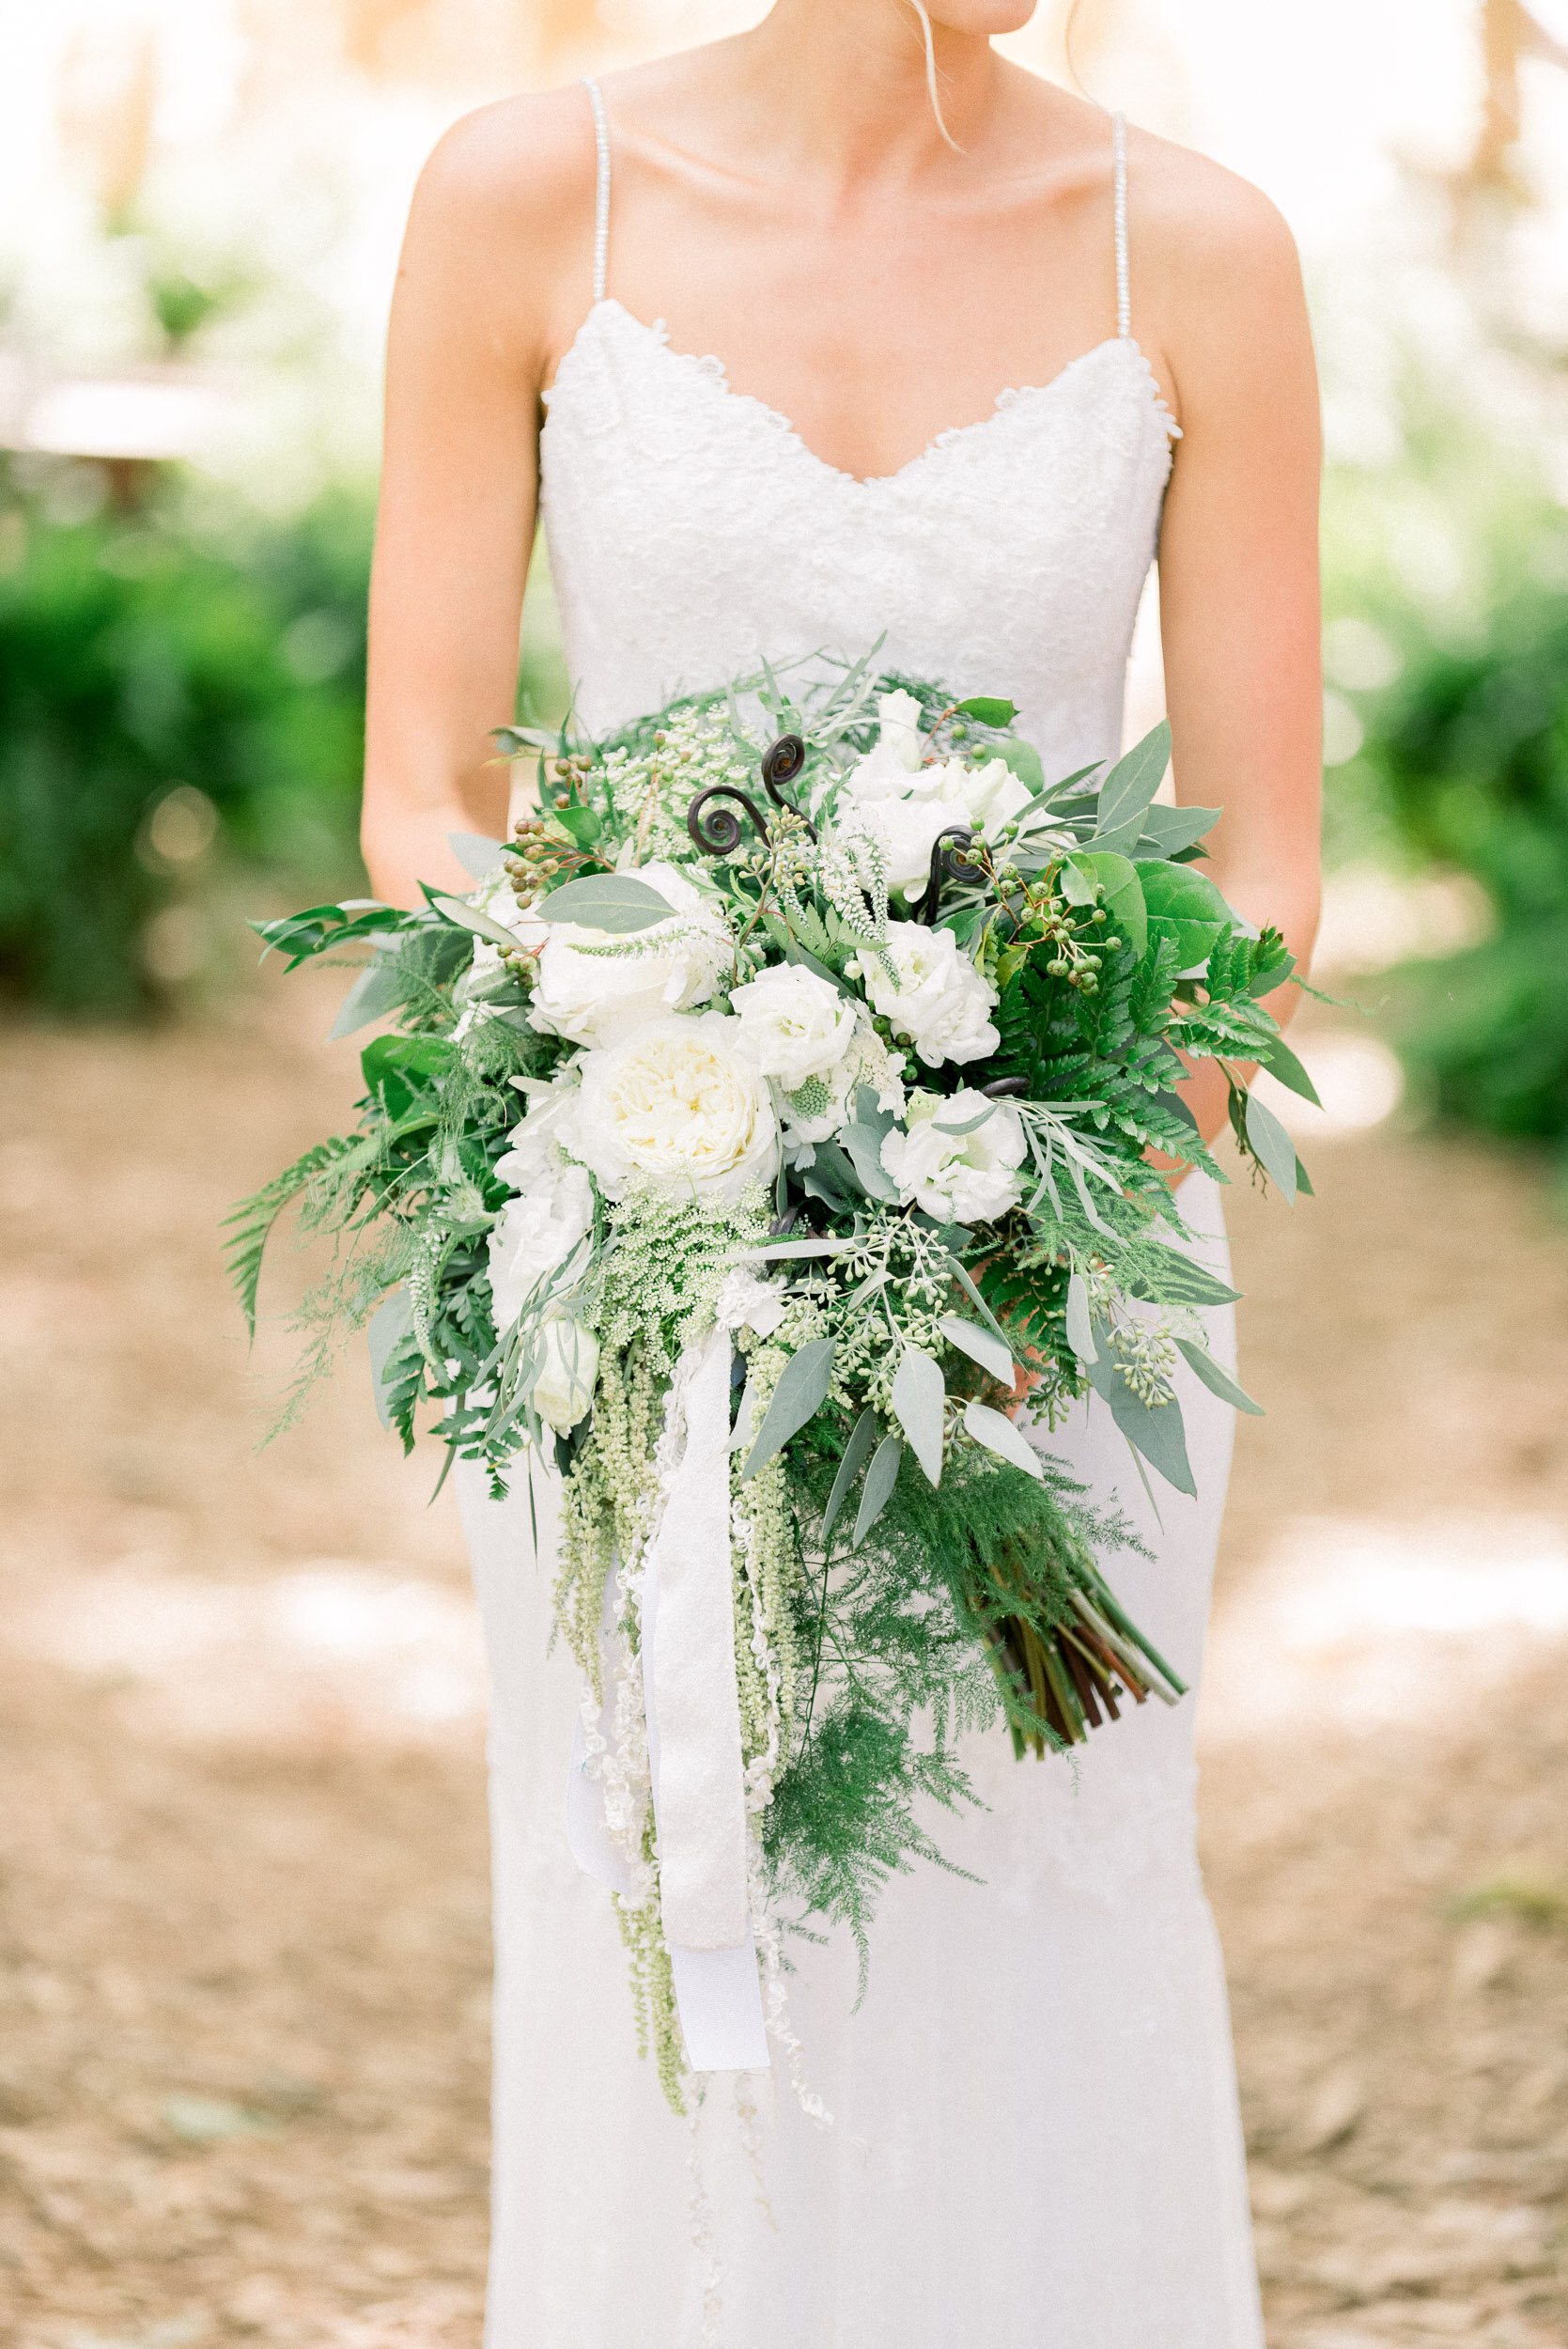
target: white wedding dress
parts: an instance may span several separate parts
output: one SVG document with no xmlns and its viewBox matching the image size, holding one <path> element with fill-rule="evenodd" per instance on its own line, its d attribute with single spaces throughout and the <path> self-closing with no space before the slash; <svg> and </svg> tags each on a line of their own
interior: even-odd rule
<svg viewBox="0 0 1568 2349">
<path fill-rule="evenodd" d="M 1223 1968 L 1194 1853 L 1193 1698 L 1170 1711 L 1152 1703 L 1093 1735 L 1079 1761 L 1016 1762 L 1002 1732 L 971 1740 L 966 1756 L 986 1810 L 930 1822 L 944 1851 L 981 1883 L 924 1866 L 888 1888 L 876 1922 L 868 1995 L 855 2014 L 856 1963 L 846 1939 L 795 1944 L 791 2018 L 833 2127 L 814 2127 L 780 2079 L 712 2074 L 695 2129 L 672 2116 L 636 2047 L 626 1965 L 608 1894 L 576 1868 L 565 1834 L 565 1783 L 579 1684 L 564 1644 L 549 1652 L 555 1491 L 536 1468 L 539 1556 L 521 1484 L 498 1506 L 474 1470 L 459 1477 L 494 1685 L 491 1763 L 496 1957 L 493 2214 L 488 2349 L 693 2349 L 717 2329 L 704 2284 L 722 2269 L 720 2339 L 737 2349 L 1262 2349 Z M 1131 624 L 1154 550 L 1173 431 L 1129 327 L 1121 129 L 1117 126 L 1118 332 L 1044 386 L 1003 394 L 993 416 L 945 434 L 893 476 L 862 482 L 821 462 L 781 418 L 606 296 L 610 153 L 601 103 L 590 85 L 600 154 L 596 301 L 556 377 L 542 441 L 543 508 L 571 674 L 586 725 L 604 730 L 687 689 L 828 646 L 857 656 L 885 629 L 884 664 L 1014 699 L 1052 775 L 1117 751 Z M 1198 1501 L 1159 1487 L 1159 1523 L 1099 1402 L 1045 1443 L 1103 1497 L 1114 1491 L 1156 1557 L 1112 1559 L 1110 1582 L 1161 1650 L 1196 1684 L 1231 1443 L 1231 1413 L 1188 1377 L 1182 1390 Z M 1190 1176 L 1180 1206 L 1222 1272 L 1224 1234 L 1215 1186 Z M 711 2207 L 711 2252 L 693 2247 L 691 2155 Z M 1229 1359 L 1228 1315 L 1217 1314 L 1211 1341 Z"/>
</svg>

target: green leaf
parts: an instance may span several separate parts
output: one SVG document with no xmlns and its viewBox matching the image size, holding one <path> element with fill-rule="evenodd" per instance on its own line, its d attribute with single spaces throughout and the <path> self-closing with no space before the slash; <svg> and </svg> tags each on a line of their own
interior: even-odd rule
<svg viewBox="0 0 1568 2349">
<path fill-rule="evenodd" d="M 1148 926 L 1145 902 L 1137 869 L 1127 858 L 1114 851 L 1096 850 L 1079 853 L 1075 861 L 1079 868 L 1099 884 L 1108 916 L 1107 934 L 1121 936 L 1125 945 L 1141 959 L 1147 946 Z"/>
<path fill-rule="evenodd" d="M 1002 1384 L 1012 1386 L 1017 1376 L 1012 1349 L 999 1341 L 988 1330 L 960 1315 L 949 1312 L 939 1318 L 938 1327 L 945 1337 Z"/>
<path fill-rule="evenodd" d="M 1065 1326 L 1069 1344 L 1080 1363 L 1089 1364 L 1098 1360 L 1098 1350 L 1094 1340 L 1086 1283 L 1081 1274 L 1075 1272 L 1069 1280 L 1065 1309 Z"/>
<path fill-rule="evenodd" d="M 429 905 L 446 920 L 495 944 L 511 947 L 519 942 L 513 933 L 458 898 L 434 892 L 427 892 Z"/>
<path fill-rule="evenodd" d="M 834 1526 L 852 1485 L 876 1446 L 879 1423 L 875 1409 L 867 1406 L 856 1422 L 834 1481 L 823 1524 L 822 1540 L 826 1551 Z"/>
<path fill-rule="evenodd" d="M 481 835 L 464 832 L 452 832 L 447 835 L 447 843 L 458 861 L 475 881 L 486 879 L 499 865 L 505 852 L 504 845 Z"/>
<path fill-rule="evenodd" d="M 1192 847 L 1211 830 L 1222 813 L 1221 809 L 1192 806 L 1171 806 L 1154 802 L 1144 812 L 1142 836 L 1136 846 L 1141 848 L 1147 843 L 1163 858 L 1170 858 Z"/>
<path fill-rule="evenodd" d="M 1294 1144 L 1282 1124 L 1253 1091 L 1248 1091 L 1246 1113 L 1246 1136 L 1248 1143 L 1288 1204 L 1294 1203 L 1296 1188 L 1296 1156 Z"/>
<path fill-rule="evenodd" d="M 1296 1185 L 1298 1196 L 1315 1197 L 1315 1193 L 1305 1168 L 1298 1155 L 1296 1161 Z"/>
<path fill-rule="evenodd" d="M 828 1337 L 811 1341 L 790 1358 L 779 1378 L 758 1434 L 740 1473 L 739 1482 L 749 1481 L 817 1412 L 827 1396 L 831 1384 L 834 1352 L 834 1339 Z"/>
<path fill-rule="evenodd" d="M 1160 1241 L 1157 1277 L 1137 1269 L 1129 1270 L 1124 1281 L 1128 1294 L 1144 1301 L 1159 1303 L 1185 1303 L 1206 1307 L 1238 1300 L 1240 1295 L 1176 1247 Z"/>
<path fill-rule="evenodd" d="M 1146 860 L 1134 863 L 1147 912 L 1151 941 L 1169 936 L 1176 949 L 1178 972 L 1204 964 L 1222 930 L 1233 924 L 1232 911 L 1214 883 L 1192 866 Z"/>
<path fill-rule="evenodd" d="M 990 747 L 992 754 L 1001 756 L 1009 769 L 1036 797 L 1044 790 L 1044 772 L 1040 754 L 1034 745 L 1019 738 L 1015 737 L 995 742 Z"/>
<path fill-rule="evenodd" d="M 1238 1409 L 1253 1415 L 1264 1415 L 1263 1407 L 1252 1400 L 1215 1360 L 1205 1347 L 1192 1341 L 1177 1338 L 1178 1348 L 1201 1381 L 1214 1393 Z"/>
<path fill-rule="evenodd" d="M 996 1111 L 996 1103 L 991 1101 L 975 1116 L 955 1123 L 938 1118 L 932 1121 L 933 1130 L 956 1138 L 964 1137 L 978 1130 L 990 1121 Z"/>
<path fill-rule="evenodd" d="M 413 1302 L 406 1287 L 398 1287 L 381 1303 L 369 1322 L 366 1332 L 376 1408 L 383 1429 L 393 1425 L 386 1371 L 401 1343 L 412 1326 Z"/>
<path fill-rule="evenodd" d="M 1177 1490 L 1194 1498 L 1196 1489 L 1187 1453 L 1180 1404 L 1173 1398 L 1157 1407 L 1146 1406 L 1134 1392 L 1112 1358 L 1106 1356 L 1084 1367 L 1094 1389 L 1108 1404 L 1118 1425 L 1138 1453 Z"/>
<path fill-rule="evenodd" d="M 966 1407 L 963 1417 L 964 1426 L 972 1439 L 999 1457 L 1038 1480 L 1044 1477 L 1039 1456 L 1014 1422 L 1004 1414 L 971 1400 Z"/>
<path fill-rule="evenodd" d="M 569 805 L 552 810 L 552 820 L 564 829 L 579 848 L 587 849 L 599 835 L 602 828 L 599 817 L 592 807 Z"/>
<path fill-rule="evenodd" d="M 328 1042 L 344 1038 L 396 1008 L 404 1000 L 404 979 L 398 971 L 396 956 L 381 957 L 359 973 L 346 996 L 328 1035 Z"/>
<path fill-rule="evenodd" d="M 920 1348 L 906 1346 L 893 1381 L 891 1400 L 895 1414 L 931 1486 L 939 1485 L 942 1464 L 946 1384 L 939 1363 Z"/>
<path fill-rule="evenodd" d="M 1094 845 L 1118 848 L 1130 848 L 1136 841 L 1147 810 L 1153 801 L 1170 760 L 1172 738 L 1169 723 L 1163 720 L 1110 770 L 1099 788 Z"/>
<path fill-rule="evenodd" d="M 959 712 L 988 727 L 1001 727 L 1010 724 L 1017 714 L 1016 705 L 1006 698 L 977 696 L 962 701 L 956 706 Z"/>
<path fill-rule="evenodd" d="M 1068 904 L 1078 907 L 1090 907 L 1095 902 L 1095 890 L 1093 879 L 1074 856 L 1064 859 L 1060 870 L 1059 884 L 1062 894 Z"/>
<path fill-rule="evenodd" d="M 900 1199 L 899 1188 L 886 1172 L 880 1158 L 881 1136 L 858 1123 L 842 1128 L 838 1139 L 852 1162 L 861 1184 L 870 1197 L 892 1203 Z"/>
<path fill-rule="evenodd" d="M 853 1548 L 858 1549 L 886 1507 L 894 1488 L 901 1462 L 903 1447 L 898 1436 L 891 1433 L 885 1437 L 876 1452 L 867 1473 L 853 1534 Z"/>
<path fill-rule="evenodd" d="M 355 1159 L 366 1166 L 379 1150 L 379 1142 L 362 1137 L 336 1137 L 311 1147 L 291 1165 L 255 1194 L 239 1204 L 223 1221 L 223 1229 L 231 1235 L 225 1243 L 228 1272 L 236 1287 L 251 1338 L 255 1336 L 258 1285 L 267 1241 L 279 1215 L 318 1174 L 329 1168 L 347 1174 Z"/>
<path fill-rule="evenodd" d="M 1315 1106 L 1322 1108 L 1320 1097 L 1306 1068 L 1282 1038 L 1272 1041 L 1258 1052 L 1259 1059 L 1276 1080 Z"/>
<path fill-rule="evenodd" d="M 569 881 L 536 902 L 533 911 L 549 924 L 567 922 L 617 935 L 636 933 L 674 915 L 675 910 L 656 889 L 629 874 L 604 874 Z"/>
</svg>

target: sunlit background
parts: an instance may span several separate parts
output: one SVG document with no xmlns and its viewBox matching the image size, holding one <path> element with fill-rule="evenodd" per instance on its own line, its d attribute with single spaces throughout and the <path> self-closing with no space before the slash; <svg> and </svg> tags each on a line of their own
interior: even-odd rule
<svg viewBox="0 0 1568 2349">
<path fill-rule="evenodd" d="M 433 140 L 464 109 L 753 23 L 753 0 L 13 0 L 0 25 L 0 1149 L 1 1698 L 13 1771 L 0 1824 L 0 2336 L 24 2349 L 200 2349 L 210 2341 L 476 2349 L 484 2243 L 486 2005 L 481 1661 L 449 1498 L 425 1509 L 434 1464 L 388 1453 L 357 1357 L 311 1419 L 256 1455 L 289 1356 L 287 1262 L 252 1362 L 224 1290 L 215 1230 L 225 1205 L 352 1112 L 352 1058 L 322 1042 L 341 978 L 256 973 L 241 918 L 363 886 L 354 842 L 381 330 L 409 192 Z M 1324 1108 L 1278 1092 L 1318 1187 L 1293 1213 L 1239 1187 L 1233 1200 L 1248 1381 L 1269 1413 L 1242 1426 L 1203 1719 L 1206 1863 L 1231 1965 L 1272 2349 L 1358 2349 L 1453 2339 L 1533 2349 L 1568 2338 L 1568 0 L 1084 0 L 1067 57 L 1061 4 L 1006 49 L 1261 182 L 1299 238 L 1326 386 L 1327 917 L 1301 1046 Z M 547 578 L 536 569 L 520 688 L 544 712 L 567 695 Z M 1158 709 L 1157 604 L 1149 598 L 1133 657 L 1129 725 Z"/>
</svg>

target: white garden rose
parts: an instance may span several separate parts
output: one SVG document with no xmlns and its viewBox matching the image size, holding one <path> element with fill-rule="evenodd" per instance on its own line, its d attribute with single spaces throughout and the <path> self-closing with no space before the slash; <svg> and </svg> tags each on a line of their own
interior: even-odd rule
<svg viewBox="0 0 1568 2349">
<path fill-rule="evenodd" d="M 565 1263 L 592 1230 L 594 1210 L 592 1184 L 584 1168 L 563 1154 L 563 1142 L 569 1148 L 580 1098 L 576 1081 L 535 1086 L 530 1109 L 513 1132 L 512 1146 L 496 1161 L 495 1174 L 519 1195 L 507 1203 L 489 1237 L 489 1269 L 497 1330 L 509 1329 L 541 1280 Z"/>
<path fill-rule="evenodd" d="M 899 1188 L 904 1205 L 914 1204 L 937 1221 L 968 1223 L 997 1220 L 1016 1205 L 1022 1192 L 1018 1170 L 1028 1148 L 1018 1112 L 1007 1101 L 992 1101 L 966 1088 L 946 1098 L 922 1092 L 910 1097 L 907 1131 L 894 1128 L 884 1138 L 880 1150 L 883 1167 Z M 976 1118 L 984 1121 L 965 1134 L 949 1129 L 972 1124 Z"/>
<path fill-rule="evenodd" d="M 541 1418 L 559 1434 L 566 1435 L 582 1419 L 592 1406 L 598 1374 L 599 1348 L 595 1335 L 567 1315 L 557 1315 L 546 1322 L 539 1335 L 544 1358 L 530 1396 Z"/>
<path fill-rule="evenodd" d="M 911 1042 L 919 1057 L 933 1067 L 946 1061 L 961 1064 L 993 1053 L 1001 1039 L 986 1015 L 1000 998 L 962 954 L 951 930 L 895 921 L 889 925 L 885 949 L 897 975 L 896 985 L 890 981 L 879 956 L 862 953 L 858 966 L 874 1010 L 889 1019 L 895 1033 Z"/>
<path fill-rule="evenodd" d="M 812 1077 L 825 1077 L 843 1061 L 854 1041 L 856 1019 L 854 1007 L 831 982 L 800 965 L 781 964 L 766 968 L 757 978 L 731 990 L 730 1001 L 745 1045 L 764 1075 L 776 1080 L 785 1092 L 796 1092 Z"/>
<path fill-rule="evenodd" d="M 771 1181 L 777 1170 L 780 1140 L 768 1084 L 744 1044 L 740 1020 L 710 1013 L 655 1021 L 612 1049 L 589 1052 L 582 1063 L 582 1101 L 575 1145 L 609 1198 L 619 1198 L 638 1181 L 736 1201 L 751 1183 Z"/>
<path fill-rule="evenodd" d="M 959 770 L 951 786 L 952 795 L 963 802 L 970 823 L 989 844 L 996 841 L 1004 828 L 1033 803 L 1033 795 L 1001 757 L 994 757 L 980 768 Z"/>
<path fill-rule="evenodd" d="M 658 860 L 641 867 L 636 877 L 651 885 L 675 909 L 674 915 L 640 932 L 614 935 L 571 923 L 546 925 L 532 915 L 528 944 L 542 933 L 530 1019 L 535 1028 L 600 1050 L 616 1044 L 650 1020 L 703 1003 L 713 996 L 721 973 L 731 965 L 732 948 L 722 915 L 676 867 Z"/>
</svg>

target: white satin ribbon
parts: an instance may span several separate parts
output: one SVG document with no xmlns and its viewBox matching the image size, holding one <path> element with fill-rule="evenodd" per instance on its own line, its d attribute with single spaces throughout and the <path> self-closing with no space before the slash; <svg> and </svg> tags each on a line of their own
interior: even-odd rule
<svg viewBox="0 0 1568 2349">
<path fill-rule="evenodd" d="M 669 1409 L 679 1415 L 684 1440 L 666 1485 L 661 1516 L 645 1558 L 641 1598 L 642 1660 L 664 1933 L 688 2059 L 695 2070 L 762 2070 L 770 2067 L 747 1891 L 748 1825 L 735 1657 L 729 1488 L 731 1334 L 716 1326 L 677 1364 Z M 585 1871 L 612 1884 L 625 1872 L 605 1830 L 598 1791 L 583 1772 L 584 1740 L 578 1725 L 568 1791 L 568 1837 Z"/>
</svg>

